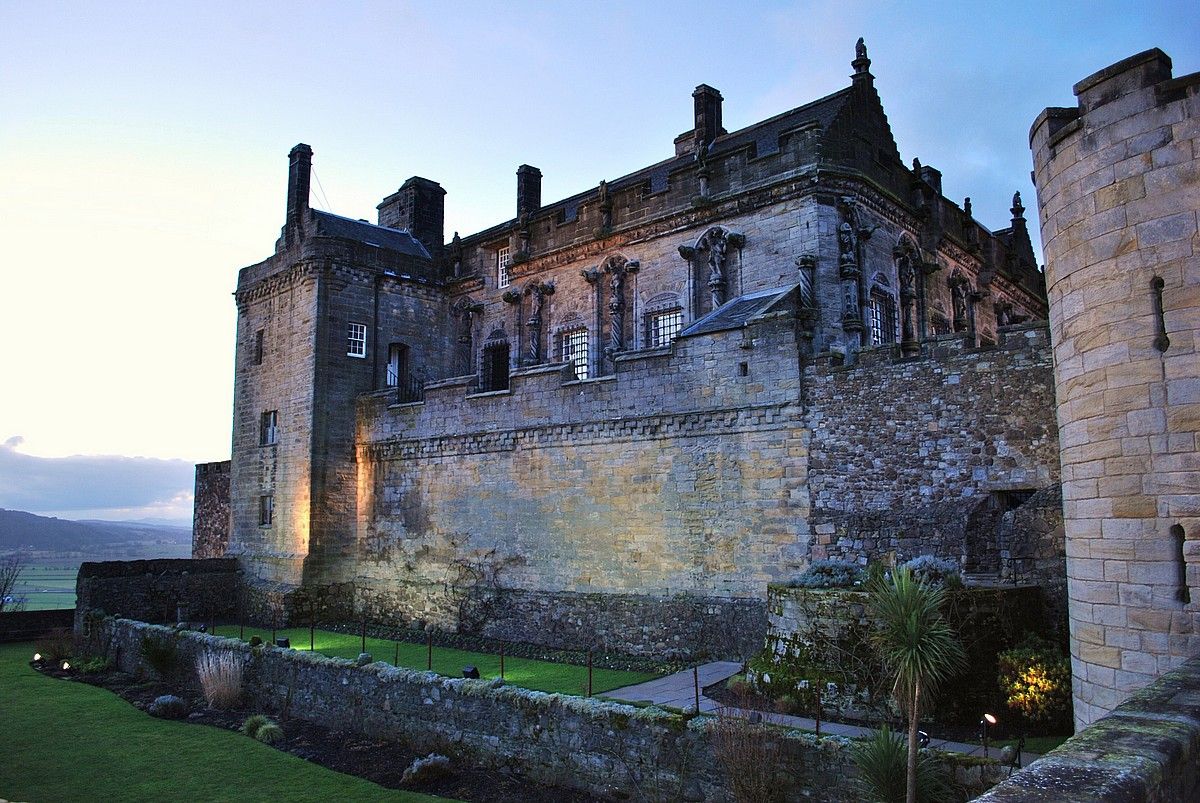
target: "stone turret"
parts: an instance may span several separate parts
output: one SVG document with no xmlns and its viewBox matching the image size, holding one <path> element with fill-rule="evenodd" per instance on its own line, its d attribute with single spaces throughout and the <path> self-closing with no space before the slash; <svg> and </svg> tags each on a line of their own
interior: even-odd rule
<svg viewBox="0 0 1200 803">
<path fill-rule="evenodd" d="M 1116 63 L 1074 85 L 1078 108 L 1047 108 L 1032 125 L 1031 140 L 1046 262 L 1060 427 L 1075 719 L 1081 727 L 1105 714 L 1157 676 L 1200 653 L 1200 595 L 1192 595 L 1200 577 L 1200 480 L 1197 433 L 1200 428 L 1200 258 L 1196 211 L 1200 205 L 1200 73 L 1172 80 L 1170 58 L 1155 48 Z M 1014 200 L 1014 235 L 1024 221 L 1018 198 Z"/>
</svg>

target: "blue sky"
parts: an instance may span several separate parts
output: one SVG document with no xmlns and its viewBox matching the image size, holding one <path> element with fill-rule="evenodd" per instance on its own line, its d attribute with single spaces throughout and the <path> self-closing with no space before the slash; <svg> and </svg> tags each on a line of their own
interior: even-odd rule
<svg viewBox="0 0 1200 803">
<path fill-rule="evenodd" d="M 527 162 L 542 169 L 547 202 L 668 157 L 674 136 L 691 127 L 691 90 L 702 81 L 723 91 L 725 127 L 734 130 L 846 86 L 856 38 L 865 36 L 879 90 L 902 155 L 942 169 L 948 197 L 972 196 L 976 218 L 995 229 L 1008 225 L 1010 197 L 1018 189 L 1033 210 L 1027 130 L 1043 106 L 1073 104 L 1071 85 L 1093 71 L 1154 45 L 1173 56 L 1177 75 L 1200 69 L 1200 34 L 1196 2 L 978 3 L 921 2 L 705 3 L 38 3 L 0 0 L 0 211 L 4 284 L 0 337 L 5 393 L 0 394 L 0 441 L 51 473 L 62 470 L 61 490 L 37 501 L 43 511 L 187 513 L 190 482 L 144 494 L 164 468 L 228 457 L 236 270 L 269 256 L 283 220 L 287 151 L 302 140 L 315 149 L 314 206 L 374 220 L 376 204 L 412 174 L 435 179 L 446 189 L 446 233 L 474 231 L 513 216 L 516 166 Z M 81 461 L 114 481 L 110 506 L 80 492 L 77 455 L 110 456 L 122 471 L 105 474 L 103 459 Z M 0 508 L 28 498 L 10 460 L 0 462 Z M 120 457 L 146 457 L 141 487 Z"/>
</svg>

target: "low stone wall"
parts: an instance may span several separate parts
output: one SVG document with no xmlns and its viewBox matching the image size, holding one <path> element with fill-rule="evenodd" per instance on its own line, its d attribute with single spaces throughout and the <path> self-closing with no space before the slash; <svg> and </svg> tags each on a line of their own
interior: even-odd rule
<svg viewBox="0 0 1200 803">
<path fill-rule="evenodd" d="M 52 630 L 72 628 L 73 623 L 74 609 L 62 609 L 60 610 L 44 610 L 7 612 L 0 614 L 0 643 L 36 640 Z"/>
<path fill-rule="evenodd" d="M 868 642 L 872 624 L 867 615 L 868 593 L 857 590 L 796 588 L 772 585 L 768 591 L 768 625 L 764 654 L 752 665 L 772 675 L 771 693 L 796 692 L 779 687 L 781 682 L 793 687 L 803 680 L 835 684 L 822 688 L 822 705 L 825 710 L 857 718 L 885 718 L 891 714 L 889 689 L 875 649 Z M 1027 632 L 1040 632 L 1044 618 L 1044 602 L 1039 587 L 1006 588 L 966 588 L 948 592 L 945 614 L 967 653 L 969 670 L 943 684 L 934 715 L 937 720 L 969 724 L 978 720 L 981 711 L 996 710 L 1004 705 L 996 682 L 998 653 L 1019 643 Z"/>
<path fill-rule="evenodd" d="M 1071 803 L 1110 801 L 1114 803 L 1161 803 L 1200 799 L 1200 658 L 1194 658 L 1139 691 L 1112 712 L 1085 729 L 1052 752 L 979 798 L 979 803 L 1013 803 L 1017 801 Z"/>
<path fill-rule="evenodd" d="M 687 717 L 657 709 L 519 689 L 488 680 L 457 679 L 375 663 L 359 668 L 352 661 L 265 646 L 253 648 L 239 641 L 121 619 L 107 619 L 100 625 L 111 637 L 109 650 L 122 670 L 133 673 L 148 672 L 139 650 L 143 637 L 175 640 L 179 664 L 186 683 L 196 685 L 194 667 L 199 654 L 230 651 L 244 661 L 244 691 L 254 707 L 377 738 L 403 741 L 422 751 L 438 751 L 489 767 L 518 769 L 532 780 L 582 789 L 599 796 L 614 795 L 652 800 L 727 800 L 725 781 L 713 748 L 714 717 Z M 790 801 L 815 797 L 832 802 L 857 800 L 848 740 L 771 728 L 779 787 Z M 958 777 L 976 792 L 998 779 L 999 768 L 949 756 Z"/>
<path fill-rule="evenodd" d="M 232 617 L 238 610 L 241 577 L 236 560 L 231 558 L 163 559 L 128 561 L 86 562 L 81 565 L 77 580 L 76 626 L 84 614 L 93 609 L 152 622 L 174 622 L 180 619 L 205 621 Z"/>
</svg>

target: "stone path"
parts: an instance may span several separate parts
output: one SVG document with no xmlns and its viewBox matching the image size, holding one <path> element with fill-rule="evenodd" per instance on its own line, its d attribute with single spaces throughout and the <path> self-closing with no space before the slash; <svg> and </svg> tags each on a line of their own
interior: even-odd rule
<svg viewBox="0 0 1200 803">
<path fill-rule="evenodd" d="M 654 704 L 673 707 L 689 711 L 695 709 L 695 682 L 692 670 L 686 670 L 662 678 L 606 692 L 603 697 L 628 702 Z M 702 694 L 705 687 L 725 680 L 742 671 L 742 664 L 737 662 L 719 661 L 698 666 L 699 684 L 701 690 L 700 713 L 712 713 L 723 706 Z M 848 737 L 867 736 L 873 734 L 873 729 L 853 725 L 821 721 L 820 734 Z M 779 714 L 761 714 L 767 722 L 811 731 L 816 729 L 816 721 L 811 718 Z M 934 749 L 983 757 L 982 745 L 931 739 L 929 746 Z M 726 708 L 727 712 L 746 718 L 762 712 Z M 1022 765 L 1026 766 L 1042 756 L 1025 751 L 1022 755 Z M 998 757 L 999 748 L 991 747 L 988 752 L 991 757 Z"/>
</svg>

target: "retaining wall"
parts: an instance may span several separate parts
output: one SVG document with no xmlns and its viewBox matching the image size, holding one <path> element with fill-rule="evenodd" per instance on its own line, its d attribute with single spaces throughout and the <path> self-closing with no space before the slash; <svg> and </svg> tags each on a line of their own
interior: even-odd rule
<svg viewBox="0 0 1200 803">
<path fill-rule="evenodd" d="M 188 684 L 196 685 L 194 668 L 198 655 L 208 652 L 230 652 L 244 660 L 244 690 L 252 707 L 378 738 L 403 741 L 420 750 L 437 750 L 486 766 L 511 769 L 515 765 L 533 781 L 576 787 L 597 795 L 637 796 L 649 800 L 726 800 L 725 783 L 712 745 L 714 717 L 691 718 L 657 709 L 519 689 L 488 680 L 448 678 L 427 672 L 398 668 L 379 662 L 358 668 L 352 661 L 265 646 L 253 648 L 239 641 L 121 619 L 107 619 L 101 626 L 113 636 L 110 649 L 122 670 L 136 674 L 149 671 L 138 651 L 143 637 L 176 640 L 180 667 Z M 847 740 L 772 728 L 769 737 L 774 745 L 779 785 L 789 799 L 858 800 L 852 784 L 855 773 Z M 956 763 L 957 775 L 977 792 L 1000 777 L 997 767 L 948 758 Z"/>
</svg>

